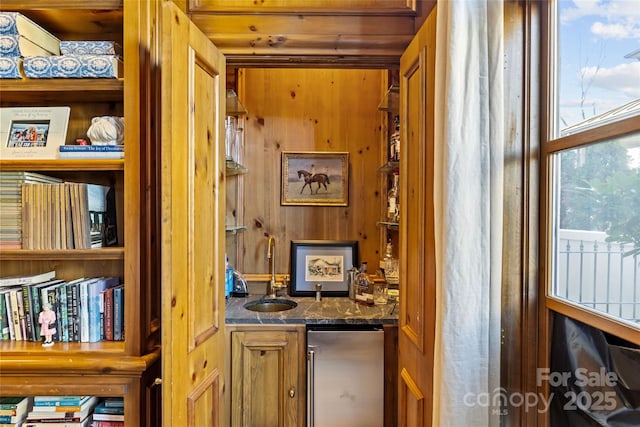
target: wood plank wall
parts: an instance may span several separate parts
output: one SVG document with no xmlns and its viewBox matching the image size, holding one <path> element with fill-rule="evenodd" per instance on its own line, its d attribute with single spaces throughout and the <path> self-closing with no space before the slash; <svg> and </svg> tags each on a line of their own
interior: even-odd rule
<svg viewBox="0 0 640 427">
<path fill-rule="evenodd" d="M 238 243 L 238 259 L 230 258 L 237 269 L 245 273 L 268 273 L 268 267 L 266 255 L 267 233 L 276 236 L 277 274 L 289 273 L 290 240 L 306 239 L 359 240 L 361 259 L 368 260 L 372 273 L 378 265 L 381 231 L 375 223 L 380 219 L 382 175 L 377 171 L 386 150 L 386 142 L 383 113 L 376 109 L 387 88 L 387 70 L 309 69 L 250 69 L 240 69 L 238 76 L 238 95 L 248 111 L 245 124 L 245 145 L 243 162 L 250 171 L 241 178 L 244 194 L 242 206 L 243 216 L 237 222 L 246 224 L 249 229 L 228 240 L 228 251 L 233 252 L 232 244 Z M 349 205 L 345 207 L 303 206 L 280 206 L 281 155 L 282 151 L 347 151 L 350 156 L 350 174 Z"/>
</svg>

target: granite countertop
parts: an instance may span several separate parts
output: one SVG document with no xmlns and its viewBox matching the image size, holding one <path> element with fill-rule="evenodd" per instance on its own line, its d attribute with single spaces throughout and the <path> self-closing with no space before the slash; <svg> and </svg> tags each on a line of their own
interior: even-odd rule
<svg viewBox="0 0 640 427">
<path fill-rule="evenodd" d="M 346 297 L 323 297 L 320 302 L 316 302 L 314 297 L 278 297 L 294 301 L 298 304 L 295 308 L 279 312 L 254 312 L 246 309 L 242 306 L 248 302 L 262 298 L 262 295 L 251 295 L 243 298 L 233 297 L 228 298 L 226 304 L 226 324 L 307 324 L 311 325 L 318 324 L 386 324 L 397 325 L 399 307 L 392 301 L 385 305 L 378 305 L 368 306 L 356 303 Z"/>
</svg>

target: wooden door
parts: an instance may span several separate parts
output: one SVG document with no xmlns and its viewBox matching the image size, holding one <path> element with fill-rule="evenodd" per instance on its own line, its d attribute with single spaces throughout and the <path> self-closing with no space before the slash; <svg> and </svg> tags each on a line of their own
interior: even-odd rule
<svg viewBox="0 0 640 427">
<path fill-rule="evenodd" d="M 224 320 L 224 252 L 225 248 L 224 219 L 225 206 L 224 173 L 225 58 L 172 2 L 164 2 L 162 14 L 162 82 L 161 147 L 161 257 L 162 327 L 163 421 L 166 426 L 219 426 L 223 418 Z"/>
<path fill-rule="evenodd" d="M 399 331 L 399 388 L 398 392 L 399 426 L 414 427 L 431 425 L 433 408 L 433 375 L 436 296 L 435 289 L 436 273 L 434 215 L 434 88 L 435 54 L 435 8 L 400 59 L 400 80 L 401 154 L 400 165 L 401 196 L 400 245 L 401 275 Z"/>
</svg>

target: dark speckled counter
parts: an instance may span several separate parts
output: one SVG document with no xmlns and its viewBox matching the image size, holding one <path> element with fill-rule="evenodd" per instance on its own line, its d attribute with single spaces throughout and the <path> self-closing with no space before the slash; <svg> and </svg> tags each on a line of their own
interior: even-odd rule
<svg viewBox="0 0 640 427">
<path fill-rule="evenodd" d="M 369 306 L 358 304 L 345 297 L 323 297 L 321 301 L 317 303 L 313 297 L 288 297 L 284 298 L 297 302 L 297 307 L 289 310 L 272 313 L 247 311 L 243 306 L 247 302 L 261 298 L 261 295 L 251 295 L 245 298 L 230 297 L 226 304 L 226 324 L 306 324 L 310 325 L 319 324 L 384 324 L 397 325 L 399 307 L 393 302 L 383 305 Z"/>
</svg>

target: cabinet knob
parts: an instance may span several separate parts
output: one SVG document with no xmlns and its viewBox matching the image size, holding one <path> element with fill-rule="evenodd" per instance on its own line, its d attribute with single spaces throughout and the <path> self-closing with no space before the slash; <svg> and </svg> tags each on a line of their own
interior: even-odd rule
<svg viewBox="0 0 640 427">
<path fill-rule="evenodd" d="M 294 398 L 296 394 L 296 392 L 295 388 L 292 387 L 289 391 L 289 394 L 290 398 Z"/>
<path fill-rule="evenodd" d="M 162 379 L 160 378 L 155 378 L 153 382 L 150 387 L 151 388 L 153 388 L 162 384 Z"/>
</svg>

